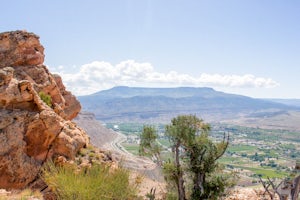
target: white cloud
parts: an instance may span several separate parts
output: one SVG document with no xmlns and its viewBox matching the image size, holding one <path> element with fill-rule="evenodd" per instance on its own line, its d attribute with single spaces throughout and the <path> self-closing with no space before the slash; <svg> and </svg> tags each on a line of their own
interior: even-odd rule
<svg viewBox="0 0 300 200">
<path fill-rule="evenodd" d="M 200 87 L 204 86 L 213 87 L 224 87 L 247 88 L 271 88 L 279 85 L 277 82 L 269 78 L 257 77 L 251 74 L 241 75 L 232 75 L 210 74 L 203 73 L 198 76 L 194 76 L 186 74 L 181 74 L 175 71 L 171 71 L 167 73 L 162 73 L 155 71 L 154 67 L 149 63 L 139 63 L 132 60 L 124 61 L 114 66 L 110 63 L 101 61 L 102 62 L 97 61 L 87 64 L 81 66 L 79 70 L 75 73 L 66 72 L 66 68 L 62 66 L 59 66 L 56 73 L 60 74 L 68 90 L 70 90 L 77 95 L 84 95 L 93 93 L 101 90 L 110 88 L 114 86 L 143 86 L 160 87 L 191 86 Z"/>
</svg>

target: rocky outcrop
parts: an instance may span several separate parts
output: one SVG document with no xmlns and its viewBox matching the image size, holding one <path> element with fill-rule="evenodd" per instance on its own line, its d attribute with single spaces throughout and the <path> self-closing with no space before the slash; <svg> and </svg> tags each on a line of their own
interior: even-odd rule
<svg viewBox="0 0 300 200">
<path fill-rule="evenodd" d="M 0 38 L 1 43 L 0 44 L 0 61 L 1 59 L 0 67 L 11 66 L 16 66 L 37 65 L 42 64 L 44 60 L 44 49 L 42 45 L 40 45 L 39 38 L 38 36 L 32 33 L 29 33 L 25 31 L 16 31 L 10 32 L 1 33 Z"/>
<path fill-rule="evenodd" d="M 85 132 L 70 120 L 77 116 L 81 108 L 80 104 L 72 94 L 66 90 L 62 83 L 61 78 L 57 75 L 52 75 L 43 63 L 44 59 L 43 48 L 39 41 L 39 37 L 34 34 L 22 31 L 0 33 L 0 147 L 0 188 L 22 188 L 34 181 L 43 163 L 48 159 L 63 156 L 68 160 L 72 160 L 80 149 L 88 144 L 89 139 Z M 49 106 L 40 98 L 42 92 L 53 101 Z"/>
<path fill-rule="evenodd" d="M 256 200 L 261 199 L 257 191 L 251 188 L 237 187 L 233 189 L 225 199 L 226 200 Z"/>
</svg>

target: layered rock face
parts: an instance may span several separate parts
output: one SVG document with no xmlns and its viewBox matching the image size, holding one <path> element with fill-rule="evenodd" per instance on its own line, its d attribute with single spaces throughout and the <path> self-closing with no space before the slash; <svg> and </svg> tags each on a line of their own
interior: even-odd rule
<svg viewBox="0 0 300 200">
<path fill-rule="evenodd" d="M 39 41 L 39 37 L 34 34 L 23 31 L 10 32 L 0 33 L 0 188 L 22 188 L 34 181 L 42 165 L 47 159 L 62 156 L 69 160 L 74 158 L 76 154 L 80 149 L 88 144 L 89 139 L 85 132 L 74 123 L 70 121 L 78 114 L 81 108 L 80 104 L 72 94 L 66 90 L 59 76 L 51 74 L 43 63 L 44 59 L 43 48 Z M 41 98 L 41 92 L 52 99 L 52 105 L 48 106 Z"/>
</svg>

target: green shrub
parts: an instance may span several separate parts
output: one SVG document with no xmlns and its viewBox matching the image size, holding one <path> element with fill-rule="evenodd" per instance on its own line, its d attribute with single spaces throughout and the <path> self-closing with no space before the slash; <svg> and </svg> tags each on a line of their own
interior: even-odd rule
<svg viewBox="0 0 300 200">
<path fill-rule="evenodd" d="M 39 95 L 41 99 L 42 100 L 50 107 L 52 107 L 52 99 L 50 95 L 48 95 L 41 91 L 40 93 L 39 91 Z"/>
<path fill-rule="evenodd" d="M 43 179 L 56 195 L 57 195 L 58 199 L 69 200 L 73 199 L 92 200 L 99 200 L 97 199 L 106 200 L 110 199 L 118 200 L 135 199 L 136 187 L 129 183 L 129 172 L 126 170 L 121 168 L 113 170 L 110 170 L 107 166 L 96 164 L 89 168 L 85 168 L 81 170 L 77 170 L 74 166 L 55 166 L 52 162 L 46 165 L 43 171 Z"/>
</svg>

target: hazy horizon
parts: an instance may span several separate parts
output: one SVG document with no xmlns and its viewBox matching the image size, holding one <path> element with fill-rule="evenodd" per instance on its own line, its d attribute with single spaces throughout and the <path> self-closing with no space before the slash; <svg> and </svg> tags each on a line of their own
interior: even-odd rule
<svg viewBox="0 0 300 200">
<path fill-rule="evenodd" d="M 194 89 L 201 88 L 207 88 L 212 89 L 218 92 L 224 92 L 224 91 L 219 90 L 215 89 L 212 87 L 206 87 L 188 86 L 184 86 L 166 87 L 150 87 L 144 86 L 146 87 L 140 86 L 131 86 L 117 85 L 107 89 L 103 89 L 90 94 L 84 95 L 76 95 L 80 97 L 82 96 L 86 96 L 95 94 L 101 92 L 114 89 L 117 88 L 123 87 L 134 88 L 153 89 L 168 89 L 185 88 L 196 88 Z M 240 95 L 253 98 L 271 100 L 299 100 L 300 102 L 300 98 L 265 98 L 253 97 L 246 95 L 239 94 L 227 92 L 224 93 L 238 95 Z"/>
<path fill-rule="evenodd" d="M 38 2 L 30 0 L 26 1 L 6 1 L 2 3 L 3 9 L 0 15 L 1 21 L 0 32 L 16 30 L 25 30 L 38 34 L 45 49 L 45 63 L 52 73 L 57 73 L 61 75 L 68 90 L 72 91 L 76 95 L 84 95 L 111 88 L 118 85 L 148 87 L 178 87 L 182 86 L 201 87 L 211 87 L 219 91 L 259 98 L 286 98 L 300 99 L 300 93 L 295 92 L 295 88 L 300 84 L 298 77 L 300 73 L 300 25 L 297 21 L 300 17 L 300 2 L 296 1 L 250 0 L 241 1 L 235 0 L 217 1 L 188 0 L 183 2 L 178 0 L 148 0 L 142 1 L 130 0 L 100 1 L 96 0 L 78 1 L 64 1 Z"/>
</svg>

